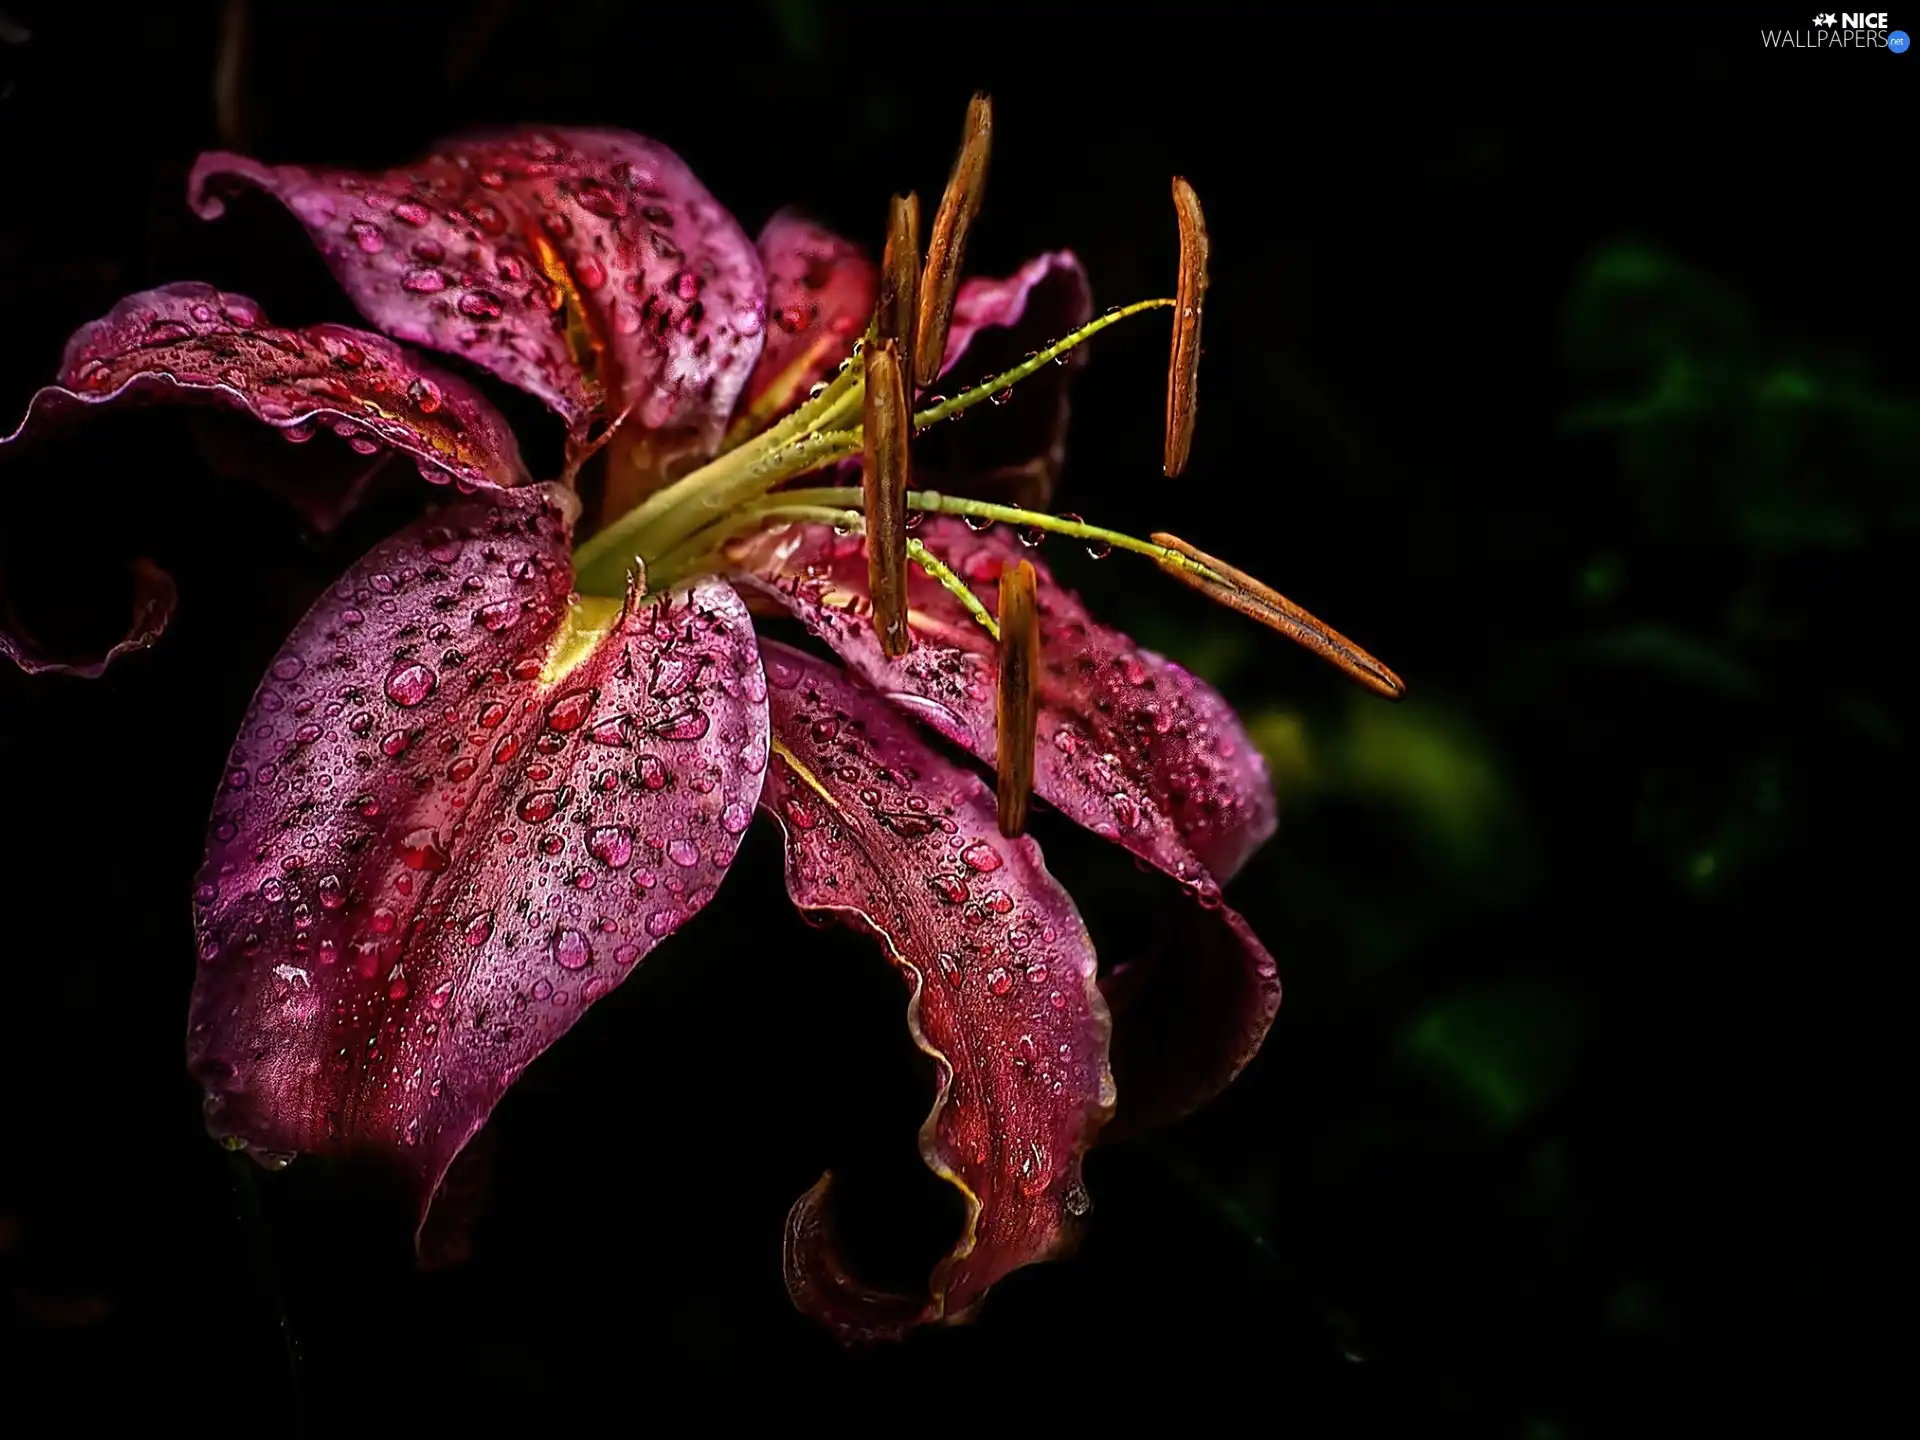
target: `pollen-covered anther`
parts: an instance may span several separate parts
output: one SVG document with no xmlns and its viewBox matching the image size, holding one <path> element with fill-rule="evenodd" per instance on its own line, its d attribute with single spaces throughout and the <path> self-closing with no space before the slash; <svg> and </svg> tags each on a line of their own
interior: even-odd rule
<svg viewBox="0 0 1920 1440">
<path fill-rule="evenodd" d="M 874 318 L 877 339 L 892 342 L 898 347 L 907 394 L 911 394 L 915 383 L 912 369 L 921 263 L 919 243 L 919 202 L 916 194 L 892 197 L 881 271 L 879 297 Z"/>
<path fill-rule="evenodd" d="M 907 493 L 910 481 L 911 414 L 902 353 L 892 340 L 876 340 L 866 355 L 863 437 L 863 499 L 874 626 L 884 653 L 891 658 L 906 654 L 910 644 L 907 614 Z"/>
<path fill-rule="evenodd" d="M 1406 694 L 1403 680 L 1367 651 L 1264 583 L 1173 535 L 1155 531 L 1151 540 L 1193 563 L 1185 565 L 1164 556 L 1157 562 L 1165 572 L 1224 606 L 1272 628 L 1341 669 L 1353 679 L 1389 699 L 1398 700 Z"/>
<path fill-rule="evenodd" d="M 914 348 L 913 372 L 922 382 L 931 381 L 940 371 L 961 274 L 967 237 L 982 202 L 991 147 L 992 107 L 988 96 L 977 93 L 970 102 L 960 149 L 929 236 L 925 267 L 919 287 L 917 331 Z"/>
<path fill-rule="evenodd" d="M 1178 477 L 1187 465 L 1195 426 L 1202 315 L 1208 280 L 1209 243 L 1202 209 L 1196 193 L 1184 178 L 1176 176 L 1171 186 L 1179 224 L 1180 263 L 1168 376 L 1163 470 L 1168 477 Z"/>
<path fill-rule="evenodd" d="M 1036 603 L 1037 575 L 1031 563 L 1023 560 L 1013 569 L 1002 574 L 999 587 L 999 623 L 997 715 L 997 818 L 1002 833 L 1012 838 L 1024 832 L 1033 787 L 1039 703 L 1040 636 Z"/>
</svg>

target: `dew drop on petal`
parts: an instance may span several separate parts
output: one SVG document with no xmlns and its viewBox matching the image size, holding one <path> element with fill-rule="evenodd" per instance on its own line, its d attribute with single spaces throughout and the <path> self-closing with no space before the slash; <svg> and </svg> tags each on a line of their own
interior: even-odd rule
<svg viewBox="0 0 1920 1440">
<path fill-rule="evenodd" d="M 555 963 L 567 970 L 578 970 L 584 968 L 591 960 L 591 947 L 587 936 L 578 929 L 563 927 L 555 931 L 550 941 L 549 948 L 551 957 Z"/>
<path fill-rule="evenodd" d="M 432 669 L 421 663 L 408 661 L 397 664 L 388 675 L 384 686 L 387 697 L 395 704 L 408 708 L 421 704 L 434 692 L 438 679 Z"/>
</svg>

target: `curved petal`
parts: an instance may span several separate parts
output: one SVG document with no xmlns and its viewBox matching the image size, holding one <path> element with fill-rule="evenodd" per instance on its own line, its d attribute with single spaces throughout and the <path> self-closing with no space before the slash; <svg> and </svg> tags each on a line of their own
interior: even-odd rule
<svg viewBox="0 0 1920 1440">
<path fill-rule="evenodd" d="M 781 211 L 767 223 L 756 242 L 766 278 L 768 328 L 764 347 L 748 384 L 744 402 L 747 411 L 772 416 L 786 410 L 844 359 L 864 331 L 877 295 L 877 268 L 859 247 L 791 211 Z"/>
<path fill-rule="evenodd" d="M 999 528 L 976 534 L 959 520 L 930 516 L 915 533 L 963 579 L 991 612 L 996 608 L 1000 569 L 1024 558 L 1035 563 L 1044 664 L 1035 791 L 1052 806 L 1196 888 L 1230 877 L 1275 828 L 1274 794 L 1264 761 L 1224 699 L 1206 683 L 1093 619 L 1077 595 L 1059 584 L 1042 561 Z M 869 622 L 864 540 L 818 524 L 767 532 L 736 548 L 731 558 L 861 673 L 951 740 L 991 763 L 996 753 L 994 644 L 951 594 L 915 569 L 908 591 L 915 648 L 896 662 L 883 656 Z"/>
<path fill-rule="evenodd" d="M 1034 841 L 999 836 L 992 792 L 973 775 L 928 747 L 899 714 L 866 688 L 821 660 L 763 641 L 775 757 L 761 801 L 786 832 L 788 892 L 802 910 L 838 911 L 878 935 L 909 987 L 908 1020 L 917 1044 L 936 1062 L 940 1089 L 920 1137 L 927 1166 L 960 1190 L 968 1211 L 965 1233 L 934 1271 L 926 1299 L 878 1295 L 849 1278 L 834 1257 L 826 1220 L 826 1181 L 800 1199 L 788 1221 L 786 1268 L 795 1303 L 853 1341 L 896 1335 L 911 1325 L 964 1316 L 1005 1273 L 1056 1254 L 1088 1201 L 1080 1180 L 1080 1158 L 1112 1111 L 1114 1092 L 1107 1061 L 1110 1021 L 1095 980 L 1094 950 L 1072 901 L 1048 874 Z"/>
<path fill-rule="evenodd" d="M 674 153 L 653 141 L 620 130 L 558 129 L 508 131 L 449 141 L 417 163 L 382 173 L 268 165 L 226 152 L 202 155 L 190 179 L 190 201 L 206 219 L 223 213 L 221 194 L 238 182 L 257 186 L 282 201 L 304 225 L 363 314 L 401 340 L 458 354 L 547 402 L 578 434 L 594 416 L 633 408 L 633 419 L 646 430 L 685 432 L 690 448 L 712 449 L 759 355 L 766 314 L 760 260 L 743 232 Z"/>
<path fill-rule="evenodd" d="M 992 613 L 1002 566 L 1026 557 L 1036 563 L 1043 658 L 1034 792 L 1066 815 L 1184 883 L 1206 915 L 1178 961 L 1144 963 L 1137 978 L 1163 975 L 1168 989 L 1187 989 L 1179 1004 L 1147 1006 L 1163 1018 L 1145 1073 L 1122 1067 L 1129 1120 L 1182 1113 L 1219 1092 L 1258 1050 L 1280 1002 L 1280 984 L 1272 957 L 1240 916 L 1223 903 L 1219 886 L 1276 827 L 1274 796 L 1264 761 L 1225 701 L 1207 684 L 1093 619 L 1077 596 L 1058 584 L 1045 565 L 1000 529 L 975 534 L 962 521 L 929 516 L 917 533 L 926 545 L 964 578 Z M 757 536 L 734 552 L 746 584 L 778 599 L 869 682 L 943 736 L 991 764 L 995 759 L 997 671 L 992 641 L 948 592 L 915 569 L 908 582 L 913 649 L 896 661 L 882 654 L 870 620 L 864 540 L 821 526 L 795 526 Z"/>
<path fill-rule="evenodd" d="M 25 628 L 10 614 L 0 620 L 0 651 L 27 674 L 60 673 L 88 679 L 99 678 L 116 658 L 150 647 L 165 630 L 177 603 L 177 588 L 169 575 L 150 561 L 140 557 L 132 564 L 133 606 L 125 635 L 98 657 L 90 660 L 62 660 L 46 653 L 23 632 Z"/>
<path fill-rule="evenodd" d="M 916 450 L 916 464 L 929 486 L 1044 508 L 1065 457 L 1069 378 L 1088 358 L 1084 346 L 1018 385 L 990 418 L 937 427 L 925 436 Z M 941 372 L 945 381 L 922 381 L 926 388 L 950 392 L 1001 372 L 1089 321 L 1095 312 L 1085 271 L 1071 251 L 1042 254 L 1005 279 L 969 278 L 959 288 Z"/>
<path fill-rule="evenodd" d="M 18 429 L 0 439 L 1 462 L 102 410 L 144 403 L 187 403 L 236 411 L 275 429 L 291 441 L 306 441 L 322 428 L 348 442 L 324 441 L 332 464 L 253 467 L 252 474 L 317 520 L 352 492 L 366 455 L 397 451 L 409 454 L 428 479 L 472 489 L 522 485 L 528 478 L 510 429 L 485 398 L 464 381 L 425 363 L 383 337 L 331 324 L 290 331 L 271 325 L 254 302 L 201 283 L 178 283 L 128 297 L 70 338 L 56 384 L 38 391 Z M 115 655 L 150 644 L 164 628 L 173 606 L 172 580 L 149 562 L 136 563 L 134 616 L 127 638 L 97 662 L 65 664 L 47 660 L 26 636 L 0 637 L 0 648 L 25 667 L 96 676 Z"/>
<path fill-rule="evenodd" d="M 260 687 L 231 754 L 195 896 L 199 959 L 188 1037 L 189 1068 L 206 1089 L 209 1130 L 272 1164 L 302 1152 L 378 1157 L 403 1173 L 425 1209 L 449 1165 L 523 1068 L 714 894 L 751 816 L 766 768 L 765 684 L 745 607 L 724 584 L 708 581 L 584 634 L 569 603 L 569 495 L 546 486 L 517 496 L 464 499 L 377 547 L 307 614 Z"/>
</svg>

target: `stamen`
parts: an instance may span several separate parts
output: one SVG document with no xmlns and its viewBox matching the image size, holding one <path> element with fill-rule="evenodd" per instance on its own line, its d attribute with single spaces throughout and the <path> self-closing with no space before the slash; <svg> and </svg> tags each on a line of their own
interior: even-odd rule
<svg viewBox="0 0 1920 1440">
<path fill-rule="evenodd" d="M 921 258 L 919 251 L 919 207 L 917 194 L 891 197 L 888 232 L 883 253 L 879 298 L 875 314 L 876 338 L 882 342 L 893 341 L 901 358 L 906 393 L 911 396 L 914 386 L 912 367 Z"/>
<path fill-rule="evenodd" d="M 647 568 L 644 560 L 636 555 L 628 571 L 625 594 L 621 612 L 622 625 L 629 624 L 637 618 L 649 592 Z"/>
<path fill-rule="evenodd" d="M 611 441 L 631 414 L 634 407 L 631 403 L 609 422 L 599 435 L 591 439 L 570 454 L 560 477 L 561 482 L 569 488 L 573 488 L 580 470 Z"/>
<path fill-rule="evenodd" d="M 1001 639 L 1001 629 L 995 618 L 961 578 L 941 561 L 918 539 L 909 537 L 907 544 L 909 556 L 931 577 L 957 598 L 973 619 L 997 642 Z"/>
<path fill-rule="evenodd" d="M 1170 534 L 1156 531 L 1151 538 L 1191 563 L 1182 564 L 1161 560 L 1161 567 L 1175 578 L 1233 610 L 1266 625 L 1332 663 L 1355 680 L 1387 698 L 1397 700 L 1404 696 L 1406 687 L 1399 677 L 1371 654 L 1262 582 Z"/>
<path fill-rule="evenodd" d="M 1187 464 L 1195 426 L 1202 312 L 1208 281 L 1209 242 L 1202 210 L 1197 196 L 1185 178 L 1176 176 L 1171 187 L 1178 217 L 1180 240 L 1180 269 L 1168 375 L 1163 469 L 1168 478 L 1180 476 Z"/>
<path fill-rule="evenodd" d="M 905 654 L 911 644 L 907 626 L 906 545 L 906 498 L 910 471 L 908 399 L 900 352 L 892 340 L 877 341 L 868 356 L 863 435 L 863 492 L 868 540 L 869 580 L 874 625 L 884 653 L 891 658 Z"/>
<path fill-rule="evenodd" d="M 991 144 L 992 122 L 991 100 L 984 94 L 976 94 L 970 102 L 960 150 L 933 225 L 919 295 L 917 336 L 912 371 L 924 383 L 939 375 L 961 272 L 968 233 L 983 196 Z"/>
<path fill-rule="evenodd" d="M 1033 783 L 1038 716 L 1038 678 L 1040 671 L 1040 640 L 1036 602 L 1036 573 L 1031 563 L 1023 560 L 1010 571 L 1001 572 L 999 591 L 999 668 L 997 706 L 997 808 L 999 827 L 1008 838 L 1024 833 Z"/>
</svg>

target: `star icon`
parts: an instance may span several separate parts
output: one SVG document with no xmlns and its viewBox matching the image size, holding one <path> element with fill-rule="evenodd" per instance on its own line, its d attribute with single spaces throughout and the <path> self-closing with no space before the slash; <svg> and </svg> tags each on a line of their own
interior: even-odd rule
<svg viewBox="0 0 1920 1440">
<path fill-rule="evenodd" d="M 1814 16 L 1813 23 L 1817 26 L 1833 26 L 1836 22 L 1836 17 L 1831 11 Z"/>
</svg>

